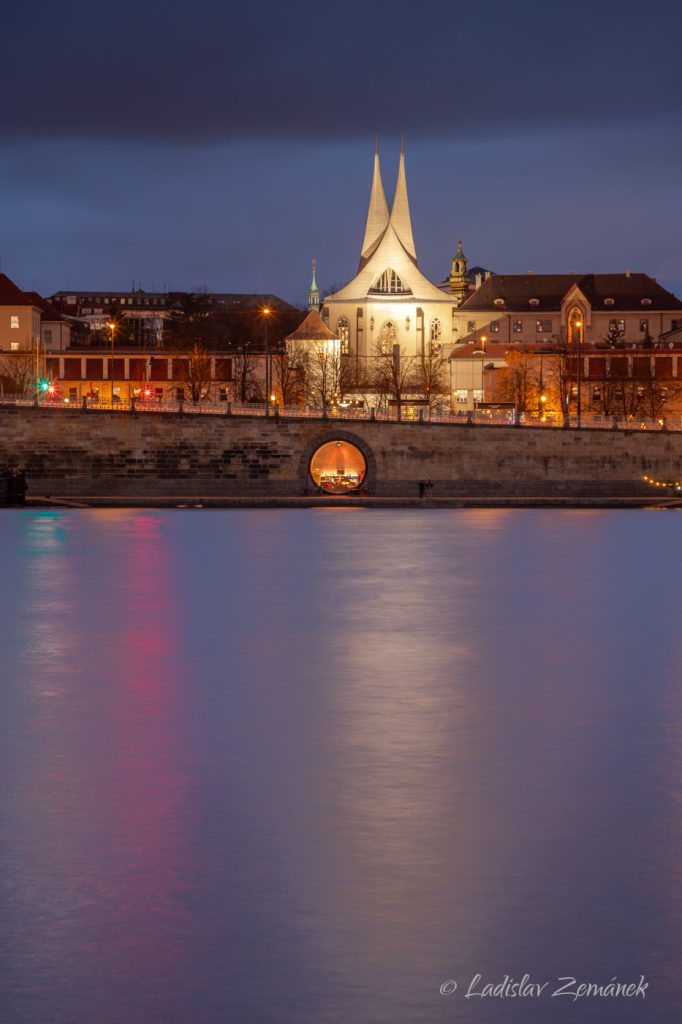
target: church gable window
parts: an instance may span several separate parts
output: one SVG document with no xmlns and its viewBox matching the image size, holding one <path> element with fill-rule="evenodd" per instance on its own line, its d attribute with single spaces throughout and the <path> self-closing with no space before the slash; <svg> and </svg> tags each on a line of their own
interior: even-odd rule
<svg viewBox="0 0 682 1024">
<path fill-rule="evenodd" d="M 430 336 L 431 350 L 437 352 L 442 346 L 442 327 L 441 322 L 438 318 L 434 318 L 431 322 L 430 329 Z"/>
<path fill-rule="evenodd" d="M 378 278 L 370 290 L 370 293 L 377 294 L 411 294 L 411 290 L 404 284 L 399 276 L 392 268 L 388 268 Z"/>
</svg>

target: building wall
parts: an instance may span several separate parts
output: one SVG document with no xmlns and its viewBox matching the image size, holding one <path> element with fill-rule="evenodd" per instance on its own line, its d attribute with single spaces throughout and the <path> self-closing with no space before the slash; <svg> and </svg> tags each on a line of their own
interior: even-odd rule
<svg viewBox="0 0 682 1024">
<path fill-rule="evenodd" d="M 0 471 L 8 466 L 25 466 L 31 494 L 130 496 L 300 495 L 315 492 L 306 472 L 313 452 L 323 442 L 338 439 L 354 441 L 364 450 L 370 467 L 368 492 L 388 496 L 417 496 L 419 480 L 432 479 L 435 496 L 624 496 L 650 493 L 642 479 L 644 473 L 659 479 L 676 479 L 682 459 L 682 433 L 480 426 L 360 421 L 283 420 L 248 417 L 63 410 L 0 406 Z"/>
<path fill-rule="evenodd" d="M 453 314 L 453 343 L 474 341 L 484 335 L 492 342 L 508 344 L 542 344 L 563 340 L 566 328 L 565 311 L 544 311 L 522 312 L 501 310 L 489 311 L 467 311 L 465 307 Z M 671 330 L 676 322 L 682 325 L 682 312 L 673 310 L 662 312 L 643 307 L 641 311 L 620 311 L 616 309 L 594 311 L 585 309 L 584 343 L 588 344 L 602 341 L 607 338 L 611 320 L 624 321 L 625 333 L 621 341 L 627 344 L 640 344 L 647 334 L 640 326 L 642 320 L 648 320 L 648 332 L 656 342 L 663 333 Z M 537 329 L 537 321 L 549 322 L 549 329 Z M 521 323 L 521 331 L 515 331 L 513 327 L 515 321 Z"/>
<path fill-rule="evenodd" d="M 71 332 L 69 324 L 65 320 L 57 321 L 41 320 L 41 339 L 44 351 L 63 351 L 69 347 L 71 339 Z"/>
<path fill-rule="evenodd" d="M 41 330 L 39 311 L 31 306 L 1 306 L 0 311 L 0 351 L 30 351 L 34 349 Z"/>
<path fill-rule="evenodd" d="M 390 321 L 395 325 L 397 337 L 403 355 L 407 357 L 421 354 L 423 341 L 427 346 L 430 341 L 432 323 L 439 320 L 441 331 L 441 344 L 450 345 L 452 337 L 453 310 L 455 306 L 451 298 L 444 293 L 443 302 L 418 302 L 413 297 L 382 300 L 341 301 L 325 303 L 323 315 L 330 328 L 338 335 L 341 318 L 346 318 L 350 326 L 350 355 L 357 355 L 361 359 L 372 358 L 376 353 L 376 346 L 381 336 L 382 326 Z M 419 328 L 423 320 L 423 334 Z"/>
</svg>

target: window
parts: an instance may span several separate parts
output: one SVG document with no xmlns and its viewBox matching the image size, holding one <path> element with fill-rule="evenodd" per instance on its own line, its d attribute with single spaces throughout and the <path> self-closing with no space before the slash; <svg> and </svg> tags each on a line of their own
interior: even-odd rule
<svg viewBox="0 0 682 1024">
<path fill-rule="evenodd" d="M 369 293 L 394 294 L 411 294 L 410 290 L 402 281 L 392 268 L 387 268 L 376 281 Z"/>
<path fill-rule="evenodd" d="M 19 349 L 19 342 L 13 341 L 10 344 L 10 350 L 13 351 L 18 351 Z"/>
<path fill-rule="evenodd" d="M 512 329 L 513 333 L 522 333 L 522 320 L 514 320 L 512 324 Z"/>
<path fill-rule="evenodd" d="M 552 320 L 536 320 L 536 333 L 551 333 L 552 327 Z"/>
<path fill-rule="evenodd" d="M 467 324 L 467 333 L 472 333 L 476 331 L 476 322 L 474 321 L 468 321 Z"/>
<path fill-rule="evenodd" d="M 68 396 L 69 402 L 73 402 L 77 401 L 77 387 L 69 387 L 69 394 Z"/>
<path fill-rule="evenodd" d="M 219 401 L 223 402 L 227 402 L 228 396 L 227 388 L 221 387 L 219 390 Z"/>
<path fill-rule="evenodd" d="M 437 351 L 441 348 L 442 332 L 442 326 L 440 320 L 436 318 L 437 319 L 432 320 L 430 328 L 430 335 L 431 351 Z"/>
<path fill-rule="evenodd" d="M 678 319 L 672 319 L 671 322 L 671 330 L 677 330 L 682 322 Z"/>
<path fill-rule="evenodd" d="M 14 315 L 10 317 L 10 329 L 19 329 L 20 325 L 19 316 Z"/>
<path fill-rule="evenodd" d="M 479 403 L 483 401 L 483 391 L 479 389 L 473 389 L 473 400 L 475 403 Z"/>
<path fill-rule="evenodd" d="M 184 401 L 185 397 L 185 388 L 181 386 L 176 388 L 176 401 Z"/>
<path fill-rule="evenodd" d="M 601 399 L 601 389 L 602 388 L 598 387 L 593 388 L 592 400 L 595 402 L 599 402 Z"/>
<path fill-rule="evenodd" d="M 609 329 L 612 331 L 616 331 L 625 332 L 625 323 L 624 319 L 612 319 L 609 323 Z"/>
<path fill-rule="evenodd" d="M 640 332 L 648 334 L 649 328 L 649 319 L 640 319 L 639 324 L 639 328 Z"/>
<path fill-rule="evenodd" d="M 392 352 L 393 345 L 397 343 L 397 329 L 395 324 L 388 320 L 381 328 L 379 345 L 381 354 L 385 355 Z"/>
<path fill-rule="evenodd" d="M 50 329 L 46 329 L 44 333 L 44 336 L 45 344 L 50 345 L 52 342 L 52 330 Z"/>
<path fill-rule="evenodd" d="M 490 322 L 490 329 L 491 333 L 499 333 L 500 329 L 500 322 L 498 320 Z"/>
<path fill-rule="evenodd" d="M 468 401 L 468 390 L 464 389 L 459 389 L 455 391 L 455 399 L 458 404 L 466 404 Z"/>
<path fill-rule="evenodd" d="M 340 317 L 337 323 L 337 328 L 336 332 L 340 340 L 340 350 L 342 355 L 348 355 L 350 351 L 350 323 L 347 317 Z"/>
<path fill-rule="evenodd" d="M 158 402 L 162 402 L 163 400 L 163 394 L 164 396 L 163 388 L 155 388 L 155 397 Z"/>
</svg>

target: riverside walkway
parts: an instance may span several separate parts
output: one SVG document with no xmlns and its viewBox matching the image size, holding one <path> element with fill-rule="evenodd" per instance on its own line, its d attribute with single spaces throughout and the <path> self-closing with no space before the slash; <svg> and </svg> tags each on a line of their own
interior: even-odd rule
<svg viewBox="0 0 682 1024">
<path fill-rule="evenodd" d="M 138 400 L 110 403 L 83 399 L 81 405 L 62 400 L 22 395 L 0 395 L 0 405 L 33 408 L 58 412 L 114 412 L 121 415 L 140 414 L 148 415 L 181 414 L 189 415 L 267 417 L 274 419 L 303 419 L 336 420 L 347 422 L 370 421 L 413 423 L 435 423 L 456 426 L 516 427 L 538 429 L 588 429 L 638 431 L 682 431 L 682 417 L 661 417 L 657 419 L 630 416 L 621 417 L 587 414 L 563 418 L 542 418 L 523 413 L 517 414 L 510 411 L 462 412 L 444 413 L 421 409 L 414 415 L 405 411 L 400 415 L 397 410 L 384 411 L 331 407 L 324 409 L 307 409 L 299 407 L 283 407 L 273 404 L 266 410 L 263 403 L 241 405 L 229 402 L 201 402 Z"/>
</svg>

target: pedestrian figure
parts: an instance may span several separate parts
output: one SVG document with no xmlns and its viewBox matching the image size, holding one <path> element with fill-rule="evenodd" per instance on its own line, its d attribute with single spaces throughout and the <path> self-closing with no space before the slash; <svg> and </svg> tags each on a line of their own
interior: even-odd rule
<svg viewBox="0 0 682 1024">
<path fill-rule="evenodd" d="M 422 501 L 424 499 L 426 484 L 424 480 L 420 480 L 418 485 L 419 491 L 419 497 Z"/>
<path fill-rule="evenodd" d="M 427 500 L 431 500 L 433 493 L 433 484 L 430 478 L 426 483 L 426 494 Z"/>
<path fill-rule="evenodd" d="M 28 489 L 25 472 L 22 467 L 15 475 L 13 483 L 13 504 L 24 506 L 25 502 L 25 496 Z"/>
</svg>

